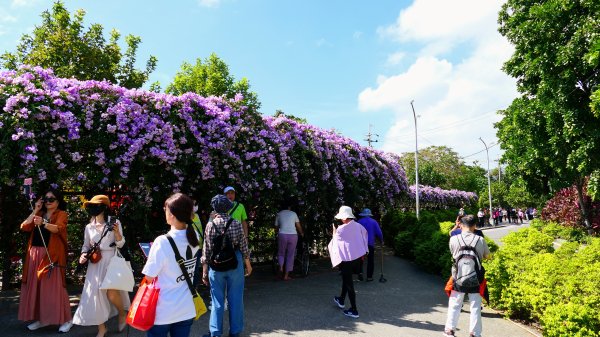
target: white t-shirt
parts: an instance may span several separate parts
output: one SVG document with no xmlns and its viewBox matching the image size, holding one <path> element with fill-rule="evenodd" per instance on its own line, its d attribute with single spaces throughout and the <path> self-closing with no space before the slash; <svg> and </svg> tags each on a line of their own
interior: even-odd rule
<svg viewBox="0 0 600 337">
<path fill-rule="evenodd" d="M 152 277 L 158 277 L 157 285 L 160 289 L 156 312 L 155 325 L 169 324 L 195 318 L 195 308 L 192 295 L 175 257 L 173 250 L 166 236 L 161 234 L 152 244 L 147 261 L 142 271 L 143 274 Z M 171 229 L 168 233 L 174 240 L 180 254 L 185 259 L 185 265 L 192 281 L 196 262 L 196 255 L 199 251 L 199 246 L 195 247 L 191 247 L 188 243 L 186 235 L 186 230 L 179 230 Z"/>
<path fill-rule="evenodd" d="M 282 210 L 277 214 L 275 222 L 275 226 L 280 228 L 278 233 L 285 234 L 297 234 L 295 223 L 300 222 L 298 217 L 296 213 L 290 210 Z"/>
</svg>

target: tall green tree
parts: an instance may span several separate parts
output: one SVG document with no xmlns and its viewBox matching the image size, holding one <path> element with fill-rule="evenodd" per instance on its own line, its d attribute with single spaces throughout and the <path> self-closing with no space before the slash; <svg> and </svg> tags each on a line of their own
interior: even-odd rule
<svg viewBox="0 0 600 337">
<path fill-rule="evenodd" d="M 504 71 L 515 78 L 521 96 L 502 112 L 503 118 L 497 125 L 500 142 L 505 152 L 503 158 L 512 172 L 519 173 L 528 186 L 544 184 L 542 190 L 556 190 L 574 183 L 577 187 L 581 211 L 586 227 L 590 230 L 589 211 L 584 203 L 583 187 L 587 176 L 600 166 L 600 139 L 599 116 L 593 114 L 590 105 L 590 97 L 600 80 L 600 68 L 586 60 L 585 55 L 589 53 L 600 28 L 600 2 L 593 0 L 551 0 L 545 1 L 507 0 L 499 14 L 499 30 L 515 47 L 515 52 L 504 65 Z"/>
<path fill-rule="evenodd" d="M 19 44 L 14 52 L 7 52 L 0 56 L 0 66 L 7 69 L 16 69 L 23 64 L 52 68 L 57 76 L 69 78 L 73 77 L 82 80 L 107 80 L 128 88 L 138 88 L 142 86 L 156 67 L 157 61 L 156 57 L 150 56 L 143 70 L 136 68 L 136 55 L 141 41 L 140 37 L 129 35 L 125 36 L 125 43 L 127 47 L 124 54 L 119 45 L 121 35 L 117 30 L 112 29 L 108 43 L 105 39 L 102 24 L 92 24 L 86 29 L 83 24 L 86 12 L 80 8 L 71 15 L 60 0 L 53 4 L 52 11 L 45 11 L 41 14 L 42 23 L 34 28 L 33 33 L 23 35 Z"/>
<path fill-rule="evenodd" d="M 596 201 L 600 200 L 600 169 L 597 169 L 592 173 L 588 182 L 588 193 L 593 200 Z M 593 66 L 600 66 L 600 34 L 596 34 L 596 38 L 594 46 L 590 52 L 587 56 L 588 62 Z M 600 116 L 600 86 L 597 86 L 593 89 L 596 90 L 592 93 L 590 106 L 595 116 Z"/>
<path fill-rule="evenodd" d="M 228 98 L 234 98 L 236 94 L 242 94 L 244 105 L 248 107 L 250 111 L 257 112 L 261 105 L 259 101 L 256 93 L 251 91 L 249 81 L 245 77 L 236 82 L 234 77 L 230 74 L 229 67 L 225 62 L 214 53 L 204 60 L 197 58 L 195 64 L 184 62 L 174 78 L 172 83 L 167 86 L 166 92 L 171 94 L 178 95 L 188 92 L 193 92 L 203 96 L 224 96 Z"/>
<path fill-rule="evenodd" d="M 455 189 L 474 192 L 478 193 L 488 183 L 485 179 L 485 170 L 476 165 L 471 166 L 464 163 L 457 153 L 450 148 L 445 146 L 431 146 L 419 151 L 419 183 L 423 185 L 436 186 L 445 189 Z M 401 161 L 410 184 L 415 184 L 415 173 L 414 152 L 403 154 Z"/>
</svg>

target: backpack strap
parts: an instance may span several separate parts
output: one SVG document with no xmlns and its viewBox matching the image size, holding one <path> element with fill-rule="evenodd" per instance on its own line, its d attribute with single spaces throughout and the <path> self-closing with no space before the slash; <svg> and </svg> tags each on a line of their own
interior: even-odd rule
<svg viewBox="0 0 600 337">
<path fill-rule="evenodd" d="M 188 273 L 184 264 L 184 261 L 178 250 L 174 241 L 172 237 L 168 234 L 166 234 L 166 236 L 174 252 L 176 260 L 184 276 L 189 289 L 193 297 L 199 296 L 198 295 L 196 290 L 193 286 Z"/>
<path fill-rule="evenodd" d="M 229 227 L 233 221 L 234 220 L 231 216 L 230 218 L 227 222 L 224 230 L 222 234 L 222 235 L 226 235 L 227 231 Z"/>
<path fill-rule="evenodd" d="M 229 211 L 228 212 L 229 215 L 232 215 L 238 207 L 240 204 L 239 202 L 235 202 L 235 204 L 233 208 Z"/>
</svg>

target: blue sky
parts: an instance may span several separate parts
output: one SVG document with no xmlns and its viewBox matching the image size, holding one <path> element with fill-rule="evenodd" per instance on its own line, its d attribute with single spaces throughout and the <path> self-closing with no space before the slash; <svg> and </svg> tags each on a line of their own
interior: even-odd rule
<svg viewBox="0 0 600 337">
<path fill-rule="evenodd" d="M 449 145 L 470 163 L 474 160 L 485 164 L 485 152 L 471 155 L 483 149 L 480 136 L 490 145 L 497 142 L 492 124 L 500 119 L 495 111 L 506 107 L 516 95 L 514 81 L 501 72 L 500 68 L 513 49 L 496 31 L 497 14 L 502 1 L 459 0 L 371 1 L 192 0 L 188 1 L 105 1 L 65 1 L 68 10 L 86 9 L 86 23 L 101 23 L 107 31 L 116 27 L 121 33 L 139 35 L 143 42 L 137 57 L 143 62 L 152 54 L 159 58 L 158 66 L 150 82 L 159 80 L 164 88 L 171 80 L 183 61 L 193 62 L 198 57 L 204 58 L 214 52 L 225 61 L 236 78 L 247 77 L 262 103 L 262 114 L 271 115 L 277 109 L 307 119 L 309 123 L 328 129 L 334 128 L 346 136 L 363 143 L 370 124 L 380 137 L 374 147 L 398 153 L 414 150 L 414 123 L 410 103 L 412 99 L 419 117 L 419 148 L 435 145 Z M 50 1 L 32 0 L 0 0 L 0 51 L 13 50 L 22 34 L 30 31 L 40 20 L 39 14 L 52 5 Z M 499 145 L 490 149 L 491 160 L 499 155 Z"/>
</svg>

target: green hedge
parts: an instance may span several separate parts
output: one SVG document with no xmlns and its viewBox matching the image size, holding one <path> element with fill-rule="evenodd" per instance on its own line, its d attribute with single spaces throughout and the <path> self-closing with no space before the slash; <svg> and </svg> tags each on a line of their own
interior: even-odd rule
<svg viewBox="0 0 600 337">
<path fill-rule="evenodd" d="M 563 230 L 550 223 L 536 222 L 532 227 L 510 234 L 504 238 L 502 247 L 486 265 L 490 291 L 491 304 L 497 308 L 504 310 L 509 317 L 540 322 L 543 328 L 544 336 L 554 337 L 565 336 L 600 336 L 600 238 L 586 238 L 586 244 L 575 241 L 566 242 L 558 249 L 554 251 L 553 242 L 555 237 L 580 237 L 569 230 Z"/>
<path fill-rule="evenodd" d="M 449 249 L 449 232 L 453 226 L 457 214 L 457 210 L 445 210 L 421 211 L 419 220 L 417 220 L 415 213 L 396 210 L 387 213 L 382 220 L 382 229 L 387 244 L 393 247 L 396 255 L 405 258 L 412 260 L 425 271 L 440 275 L 445 278 L 449 277 L 452 261 Z M 497 250 L 497 245 L 490 240 L 486 239 L 491 250 Z"/>
</svg>

